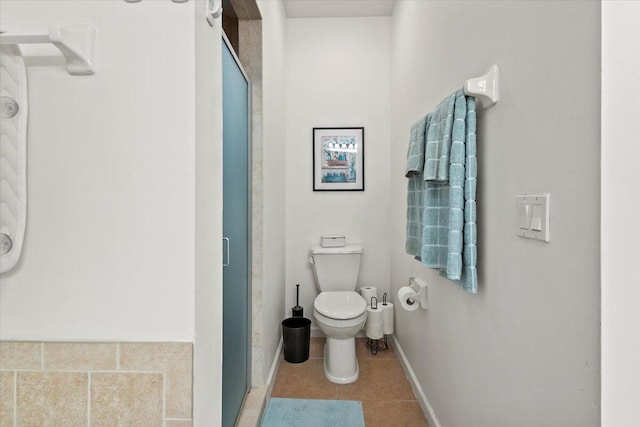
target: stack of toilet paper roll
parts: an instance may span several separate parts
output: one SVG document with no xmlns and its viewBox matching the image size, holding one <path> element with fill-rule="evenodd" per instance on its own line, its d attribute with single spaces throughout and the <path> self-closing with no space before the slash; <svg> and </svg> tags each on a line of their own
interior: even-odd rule
<svg viewBox="0 0 640 427">
<path fill-rule="evenodd" d="M 383 322 L 384 334 L 387 335 L 393 334 L 394 328 L 394 307 L 392 303 L 384 301 L 381 306 L 383 314 Z"/>
<path fill-rule="evenodd" d="M 367 310 L 368 314 L 365 329 L 366 336 L 371 339 L 381 339 L 385 335 L 393 334 L 394 324 L 393 303 L 385 303 L 387 304 L 379 303 L 372 305 L 372 298 L 378 299 L 377 292 L 377 288 L 369 286 L 360 288 L 360 293 L 367 302 Z"/>
<path fill-rule="evenodd" d="M 377 301 L 377 288 L 375 287 L 370 286 L 366 286 L 364 287 L 360 287 L 359 291 L 361 295 L 365 300 L 367 304 L 367 306 L 371 306 L 372 300 L 372 298 L 376 298 Z"/>
</svg>

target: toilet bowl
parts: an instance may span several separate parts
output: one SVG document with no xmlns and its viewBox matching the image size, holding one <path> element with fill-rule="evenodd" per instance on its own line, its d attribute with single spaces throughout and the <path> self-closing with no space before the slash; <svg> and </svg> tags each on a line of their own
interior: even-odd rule
<svg viewBox="0 0 640 427">
<path fill-rule="evenodd" d="M 363 250 L 361 246 L 355 245 L 346 245 L 339 247 L 329 247 L 315 246 L 311 248 L 309 261 L 312 265 L 316 285 L 320 293 L 314 301 L 314 316 L 320 329 L 326 336 L 326 340 L 324 352 L 324 370 L 326 378 L 335 383 L 345 384 L 357 381 L 359 374 L 359 369 L 356 357 L 355 344 L 355 336 L 363 327 L 367 318 L 366 301 L 356 291 L 359 272 L 360 261 Z"/>
<path fill-rule="evenodd" d="M 356 356 L 355 339 L 356 334 L 363 328 L 367 317 L 366 302 L 358 293 L 351 291 L 329 291 L 320 293 L 314 302 L 314 316 L 320 329 L 327 336 L 324 351 L 324 371 L 326 378 L 335 383 L 344 384 L 355 382 L 359 376 L 359 368 Z"/>
</svg>

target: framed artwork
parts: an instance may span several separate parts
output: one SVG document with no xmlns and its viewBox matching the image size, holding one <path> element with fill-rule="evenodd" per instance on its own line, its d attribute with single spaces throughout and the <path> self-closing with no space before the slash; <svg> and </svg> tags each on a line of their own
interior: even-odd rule
<svg viewBox="0 0 640 427">
<path fill-rule="evenodd" d="M 364 191 L 364 127 L 344 127 L 340 128 L 313 128 L 313 191 Z"/>
</svg>

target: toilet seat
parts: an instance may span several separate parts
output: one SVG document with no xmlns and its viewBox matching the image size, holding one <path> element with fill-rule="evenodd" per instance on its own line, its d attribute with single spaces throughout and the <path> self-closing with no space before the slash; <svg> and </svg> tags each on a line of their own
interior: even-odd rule
<svg viewBox="0 0 640 427">
<path fill-rule="evenodd" d="M 316 310 L 314 310 L 314 317 L 318 323 L 333 328 L 344 329 L 351 328 L 365 321 L 366 321 L 367 315 L 366 311 L 360 315 L 355 318 L 349 319 L 340 319 L 340 320 L 328 317 L 323 315 Z"/>
<path fill-rule="evenodd" d="M 359 317 L 366 312 L 366 302 L 362 296 L 356 292 L 343 292 L 321 292 L 314 302 L 314 308 L 316 312 L 329 319 L 344 320 L 354 319 Z"/>
</svg>

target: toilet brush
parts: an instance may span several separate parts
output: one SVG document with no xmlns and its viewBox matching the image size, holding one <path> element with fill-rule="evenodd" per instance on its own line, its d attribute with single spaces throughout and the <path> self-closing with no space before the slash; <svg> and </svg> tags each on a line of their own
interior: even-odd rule
<svg viewBox="0 0 640 427">
<path fill-rule="evenodd" d="M 300 285 L 298 283 L 296 286 L 296 304 L 292 309 L 292 317 L 303 317 L 303 309 L 304 308 L 299 305 L 299 289 Z"/>
</svg>

